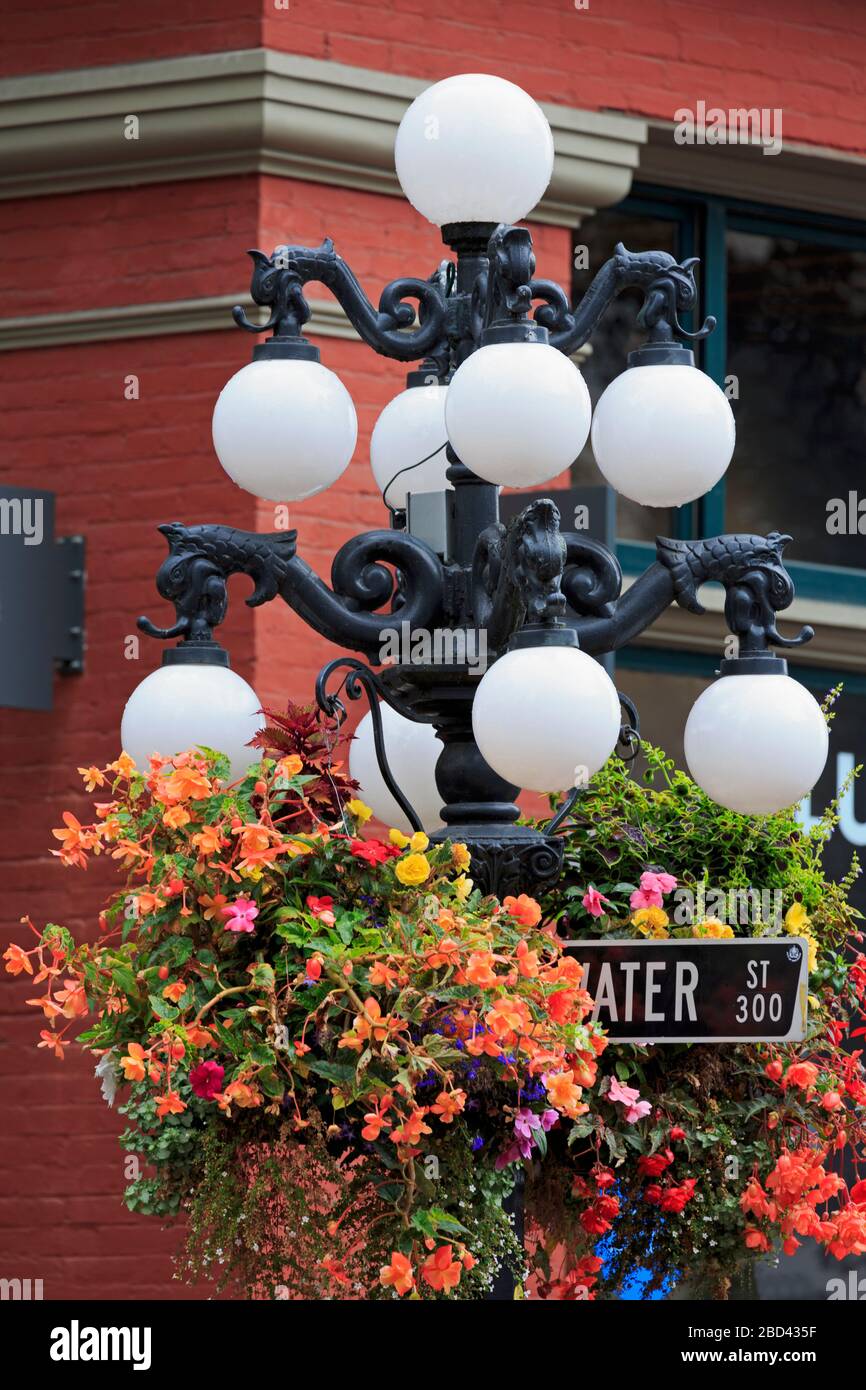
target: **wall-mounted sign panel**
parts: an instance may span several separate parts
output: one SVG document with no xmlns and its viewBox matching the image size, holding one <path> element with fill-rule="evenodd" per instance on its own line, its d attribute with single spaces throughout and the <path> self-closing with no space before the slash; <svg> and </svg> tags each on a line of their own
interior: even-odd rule
<svg viewBox="0 0 866 1390">
<path fill-rule="evenodd" d="M 36 710 L 52 709 L 54 673 L 75 674 L 83 670 L 84 644 L 84 538 L 77 536 L 54 539 L 54 493 L 0 485 L 0 706 Z"/>
</svg>

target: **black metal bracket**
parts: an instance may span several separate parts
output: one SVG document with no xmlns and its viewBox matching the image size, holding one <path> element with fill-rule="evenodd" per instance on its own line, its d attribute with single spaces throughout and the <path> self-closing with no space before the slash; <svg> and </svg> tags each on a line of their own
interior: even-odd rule
<svg viewBox="0 0 866 1390">
<path fill-rule="evenodd" d="M 417 813 L 397 783 L 390 768 L 385 747 L 383 725 L 379 700 L 393 703 L 389 692 L 369 668 L 355 658 L 335 658 L 322 669 L 316 680 L 315 693 L 318 706 L 340 728 L 347 716 L 346 709 L 338 694 L 344 689 L 347 698 L 354 701 L 367 694 L 371 716 L 377 761 L 384 783 L 415 831 L 422 831 L 423 827 Z M 336 690 L 329 692 L 327 688 L 331 676 L 342 668 L 347 668 Z"/>
<path fill-rule="evenodd" d="M 86 645 L 85 626 L 85 589 L 86 579 L 85 560 L 86 544 L 83 535 L 56 538 L 54 557 L 57 571 L 56 590 L 57 603 L 56 614 L 56 633 L 54 655 L 56 669 L 61 676 L 83 674 Z"/>
</svg>

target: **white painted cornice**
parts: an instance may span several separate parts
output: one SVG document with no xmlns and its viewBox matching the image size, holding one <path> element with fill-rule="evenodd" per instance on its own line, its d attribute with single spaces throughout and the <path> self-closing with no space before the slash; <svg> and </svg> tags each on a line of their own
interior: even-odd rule
<svg viewBox="0 0 866 1390">
<path fill-rule="evenodd" d="M 259 49 L 255 49 L 12 78 L 0 87 L 0 198 L 40 196 L 95 188 L 259 172 L 354 187 L 394 195 L 400 193 L 393 167 L 393 139 L 404 110 L 426 84 L 421 80 Z M 647 122 L 631 116 L 583 111 L 542 103 L 553 129 L 556 154 L 552 183 L 533 220 L 572 226 L 592 209 L 616 203 L 628 193 L 647 133 Z M 126 138 L 128 116 L 138 117 L 138 139 Z"/>
<path fill-rule="evenodd" d="M 27 315 L 0 319 L 0 351 L 13 351 L 134 338 L 225 330 L 236 331 L 231 315 L 232 306 L 242 304 L 250 321 L 263 321 L 267 316 L 263 310 L 249 301 L 247 290 L 231 295 L 208 296 L 195 299 L 124 305 L 80 311 Z M 310 300 L 311 317 L 304 330 L 307 336 L 359 340 L 358 335 L 339 304 L 334 300 Z"/>
</svg>

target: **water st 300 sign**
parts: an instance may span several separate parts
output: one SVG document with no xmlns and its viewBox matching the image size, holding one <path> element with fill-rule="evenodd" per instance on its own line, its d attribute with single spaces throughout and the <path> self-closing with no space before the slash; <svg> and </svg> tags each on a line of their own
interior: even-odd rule
<svg viewBox="0 0 866 1390">
<path fill-rule="evenodd" d="M 596 1001 L 593 1016 L 613 1040 L 648 1043 L 713 1042 L 794 1042 L 805 1037 L 808 978 L 808 941 L 788 936 L 783 938 L 634 940 L 568 942 L 567 951 L 584 965 L 583 985 Z"/>
</svg>

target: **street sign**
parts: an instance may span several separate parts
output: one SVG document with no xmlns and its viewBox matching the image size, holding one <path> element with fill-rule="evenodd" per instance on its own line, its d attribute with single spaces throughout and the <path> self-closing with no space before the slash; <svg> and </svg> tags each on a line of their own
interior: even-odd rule
<svg viewBox="0 0 866 1390">
<path fill-rule="evenodd" d="M 787 935 L 782 938 L 570 941 L 566 950 L 584 965 L 583 984 L 595 1001 L 594 1017 L 612 1040 L 645 1043 L 799 1041 L 805 1036 L 808 978 L 808 941 Z"/>
</svg>

